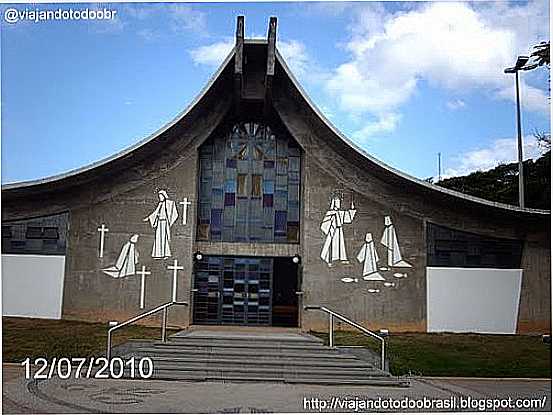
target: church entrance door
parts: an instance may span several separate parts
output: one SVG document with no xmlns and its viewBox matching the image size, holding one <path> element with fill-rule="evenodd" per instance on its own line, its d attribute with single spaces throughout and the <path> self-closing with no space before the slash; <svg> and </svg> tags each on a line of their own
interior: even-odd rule
<svg viewBox="0 0 553 415">
<path fill-rule="evenodd" d="M 205 255 L 200 261 L 196 261 L 194 267 L 193 308 L 193 324 L 210 325 L 297 326 L 297 298 L 296 294 L 297 276 L 297 265 L 292 263 L 291 258 L 251 257 L 213 256 Z"/>
</svg>

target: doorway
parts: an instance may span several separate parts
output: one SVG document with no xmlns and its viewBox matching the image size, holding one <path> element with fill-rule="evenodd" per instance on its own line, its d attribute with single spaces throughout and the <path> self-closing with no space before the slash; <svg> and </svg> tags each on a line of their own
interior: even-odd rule
<svg viewBox="0 0 553 415">
<path fill-rule="evenodd" d="M 194 264 L 193 307 L 193 324 L 212 325 L 236 325 L 298 327 L 298 299 L 296 294 L 298 281 L 298 265 L 293 263 L 292 258 L 209 256 L 205 256 Z"/>
<path fill-rule="evenodd" d="M 272 316 L 273 326 L 292 327 L 298 327 L 298 297 L 296 293 L 299 289 L 298 284 L 298 264 L 293 263 L 292 258 L 286 257 L 274 258 L 273 278 L 272 309 Z"/>
</svg>

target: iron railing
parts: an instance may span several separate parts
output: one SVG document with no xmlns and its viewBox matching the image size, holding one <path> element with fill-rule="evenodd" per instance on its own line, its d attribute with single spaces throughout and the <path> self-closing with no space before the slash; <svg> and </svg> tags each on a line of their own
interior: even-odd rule
<svg viewBox="0 0 553 415">
<path fill-rule="evenodd" d="M 342 315 L 324 306 L 316 305 L 308 305 L 303 308 L 306 310 L 316 310 L 324 312 L 329 315 L 329 346 L 334 348 L 334 317 L 353 327 L 359 330 L 367 336 L 377 339 L 381 342 L 381 370 L 385 371 L 385 339 L 357 323 Z"/>
<path fill-rule="evenodd" d="M 106 355 L 108 362 L 111 357 L 112 341 L 112 333 L 116 330 L 122 328 L 142 319 L 163 310 L 162 320 L 161 327 L 161 341 L 166 343 L 167 339 L 166 329 L 167 325 L 167 312 L 170 307 L 177 305 L 184 306 L 188 306 L 188 302 L 182 302 L 172 301 L 167 303 L 160 305 L 150 310 L 140 314 L 130 319 L 116 325 L 108 329 L 107 344 Z"/>
</svg>

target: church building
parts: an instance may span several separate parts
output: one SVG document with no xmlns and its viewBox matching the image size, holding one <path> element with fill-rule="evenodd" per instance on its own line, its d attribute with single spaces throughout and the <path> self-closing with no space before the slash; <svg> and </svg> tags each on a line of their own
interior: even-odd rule
<svg viewBox="0 0 553 415">
<path fill-rule="evenodd" d="M 328 315 L 304 308 L 313 304 L 327 307 L 369 328 L 417 332 L 550 333 L 551 298 L 550 211 L 520 208 L 476 198 L 419 180 L 376 160 L 338 131 L 311 101 L 276 48 L 276 18 L 270 19 L 267 39 L 244 39 L 244 19 L 238 16 L 235 46 L 197 98 L 169 124 L 125 151 L 81 169 L 45 179 L 2 186 L 2 270 L 4 315 L 11 315 L 104 322 L 125 320 L 170 301 L 188 302 L 188 307 L 173 307 L 168 315 L 170 326 L 210 325 L 295 327 L 304 330 L 324 330 L 328 324 Z"/>
</svg>

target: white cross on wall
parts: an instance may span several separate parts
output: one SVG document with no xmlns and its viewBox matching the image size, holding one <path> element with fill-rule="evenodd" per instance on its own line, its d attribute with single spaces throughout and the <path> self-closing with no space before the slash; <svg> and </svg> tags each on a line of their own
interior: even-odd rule
<svg viewBox="0 0 553 415">
<path fill-rule="evenodd" d="M 189 198 L 185 197 L 182 202 L 179 202 L 180 205 L 183 205 L 183 217 L 182 224 L 185 225 L 187 224 L 187 218 L 188 206 L 192 204 L 188 199 Z"/>
<path fill-rule="evenodd" d="M 172 301 L 175 302 L 177 301 L 177 274 L 179 270 L 184 270 L 184 266 L 180 266 L 179 267 L 178 262 L 176 258 L 173 265 L 172 266 L 168 266 L 167 269 L 172 270 L 173 270 L 173 276 L 172 297 Z"/>
<path fill-rule="evenodd" d="M 151 272 L 146 271 L 146 267 L 142 266 L 141 270 L 136 273 L 141 276 L 141 281 L 140 302 L 140 308 L 142 309 L 144 308 L 145 296 L 145 278 L 147 275 L 151 275 Z"/>
<path fill-rule="evenodd" d="M 99 258 L 103 258 L 104 248 L 105 233 L 109 232 L 109 229 L 105 227 L 105 224 L 102 224 L 100 228 L 97 229 L 98 233 L 99 231 L 101 235 L 100 238 L 100 245 Z"/>
</svg>

